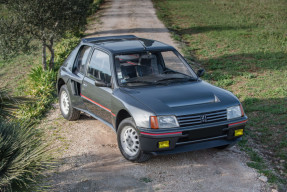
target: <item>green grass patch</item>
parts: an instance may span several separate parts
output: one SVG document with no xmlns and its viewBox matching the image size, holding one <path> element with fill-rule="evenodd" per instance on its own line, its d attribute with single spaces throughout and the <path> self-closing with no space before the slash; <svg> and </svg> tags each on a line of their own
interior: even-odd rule
<svg viewBox="0 0 287 192">
<path fill-rule="evenodd" d="M 155 6 L 159 17 L 172 32 L 174 38 L 184 43 L 183 51 L 186 57 L 190 60 L 198 63 L 208 71 L 204 79 L 218 86 L 232 91 L 241 101 L 249 118 L 248 124 L 246 128 L 246 140 L 252 139 L 260 152 L 268 152 L 267 158 L 272 163 L 277 171 L 276 175 L 281 178 L 287 178 L 287 137 L 287 80 L 287 2 L 284 0 L 264 1 L 254 0 L 231 0 L 220 0 L 216 1 L 210 0 L 196 0 L 190 1 L 178 0 L 153 0 Z M 249 153 L 254 163 L 249 163 L 255 167 L 260 167 L 264 162 L 254 155 Z M 275 180 L 265 168 L 262 172 L 266 174 L 271 182 Z M 254 148 L 246 142 L 245 148 Z M 277 163 L 281 160 L 286 160 L 283 164 Z M 281 179 L 275 181 L 281 182 Z"/>
</svg>

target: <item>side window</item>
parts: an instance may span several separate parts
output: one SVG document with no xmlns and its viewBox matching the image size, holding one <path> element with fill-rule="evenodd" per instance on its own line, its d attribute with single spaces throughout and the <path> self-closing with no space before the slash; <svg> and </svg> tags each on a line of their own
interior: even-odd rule
<svg viewBox="0 0 287 192">
<path fill-rule="evenodd" d="M 63 66 L 67 66 L 68 64 L 73 62 L 76 56 L 78 51 L 78 47 L 76 47 L 68 56 L 63 63 Z M 72 67 L 73 63 L 72 65 L 69 66 Z"/>
<path fill-rule="evenodd" d="M 79 72 L 83 74 L 84 74 L 85 68 L 85 66 L 87 62 L 88 57 L 91 47 L 87 46 L 83 46 L 78 53 L 76 60 L 74 64 L 73 72 Z"/>
<path fill-rule="evenodd" d="M 110 64 L 109 55 L 103 52 L 98 50 L 94 50 L 88 68 L 88 76 L 93 79 L 100 80 L 105 81 L 103 82 L 110 83 L 111 81 L 111 75 Z"/>
</svg>

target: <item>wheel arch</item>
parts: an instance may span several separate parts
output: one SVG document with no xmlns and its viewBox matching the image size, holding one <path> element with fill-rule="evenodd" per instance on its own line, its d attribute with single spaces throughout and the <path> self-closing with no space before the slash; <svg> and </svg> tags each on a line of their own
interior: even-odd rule
<svg viewBox="0 0 287 192">
<path fill-rule="evenodd" d="M 57 83 L 57 93 L 59 94 L 61 87 L 65 84 L 66 84 L 64 80 L 61 78 L 60 77 Z"/>
<path fill-rule="evenodd" d="M 119 125 L 121 122 L 123 120 L 129 117 L 132 117 L 130 113 L 125 109 L 121 109 L 118 113 L 116 119 L 116 124 L 115 128 L 117 132 Z"/>
</svg>

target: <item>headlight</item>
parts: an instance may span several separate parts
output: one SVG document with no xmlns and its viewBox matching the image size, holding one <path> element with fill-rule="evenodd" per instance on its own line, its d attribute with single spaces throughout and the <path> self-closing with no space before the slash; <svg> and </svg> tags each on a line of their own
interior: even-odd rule
<svg viewBox="0 0 287 192">
<path fill-rule="evenodd" d="M 168 128 L 179 127 L 179 125 L 177 120 L 175 116 L 151 116 L 150 119 L 151 128 L 155 129 L 160 128 Z"/>
<path fill-rule="evenodd" d="M 175 116 L 159 116 L 157 117 L 158 119 L 159 128 L 166 128 L 179 127 L 179 125 Z"/>
<path fill-rule="evenodd" d="M 227 108 L 227 119 L 231 119 L 236 118 L 243 116 L 242 113 L 243 115 L 243 111 L 241 111 L 241 107 L 238 105 L 239 106 L 235 106 Z"/>
</svg>

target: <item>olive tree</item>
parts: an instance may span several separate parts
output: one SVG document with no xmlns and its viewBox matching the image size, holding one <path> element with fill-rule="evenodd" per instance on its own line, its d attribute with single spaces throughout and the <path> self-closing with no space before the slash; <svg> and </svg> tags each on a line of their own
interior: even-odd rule
<svg viewBox="0 0 287 192">
<path fill-rule="evenodd" d="M 54 42 L 68 31 L 73 32 L 79 32 L 82 27 L 86 24 L 86 18 L 89 11 L 89 7 L 94 0 L 0 0 L 2 7 L 7 10 L 6 14 L 0 14 L 0 52 L 3 55 L 8 56 L 14 53 L 18 53 L 20 51 L 27 51 L 31 46 L 34 39 L 40 40 L 42 45 L 42 63 L 45 70 L 49 68 L 52 69 L 54 66 Z M 47 56 L 46 51 L 47 49 L 50 53 L 49 63 L 47 65 Z"/>
</svg>

